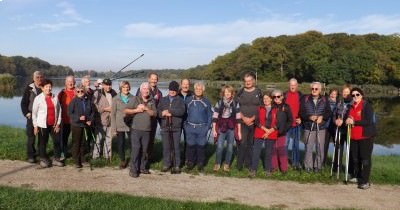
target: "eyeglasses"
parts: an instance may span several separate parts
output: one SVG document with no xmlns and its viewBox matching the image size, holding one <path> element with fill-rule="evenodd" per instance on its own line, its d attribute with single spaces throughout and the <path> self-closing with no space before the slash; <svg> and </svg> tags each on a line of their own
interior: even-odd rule
<svg viewBox="0 0 400 210">
<path fill-rule="evenodd" d="M 78 90 L 75 92 L 80 93 L 84 93 L 84 91 L 82 90 Z"/>
<path fill-rule="evenodd" d="M 311 88 L 312 91 L 316 91 L 320 89 L 318 88 Z"/>
<path fill-rule="evenodd" d="M 279 96 L 272 96 L 272 99 L 280 99 L 281 97 L 281 95 L 277 95 Z"/>
<path fill-rule="evenodd" d="M 355 93 L 357 94 L 352 94 L 352 97 L 358 97 L 362 94 L 359 93 Z"/>
</svg>

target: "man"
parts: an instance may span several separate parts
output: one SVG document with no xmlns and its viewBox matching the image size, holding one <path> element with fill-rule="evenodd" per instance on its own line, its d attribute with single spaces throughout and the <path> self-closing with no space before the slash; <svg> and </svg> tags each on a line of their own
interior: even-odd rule
<svg viewBox="0 0 400 210">
<path fill-rule="evenodd" d="M 293 122 L 291 126 L 287 132 L 286 139 L 286 150 L 288 155 L 288 150 L 291 139 L 292 141 L 292 157 L 291 164 L 294 169 L 301 169 L 300 159 L 300 155 L 299 144 L 301 133 L 301 119 L 299 115 L 300 103 L 301 98 L 302 94 L 298 89 L 298 84 L 297 79 L 293 78 L 289 80 L 289 90 L 283 95 L 285 96 L 284 101 L 290 108 L 293 118 Z"/>
<path fill-rule="evenodd" d="M 171 167 L 171 173 L 180 173 L 180 145 L 179 147 L 181 132 L 182 121 L 186 110 L 184 101 L 180 97 L 176 96 L 179 89 L 179 85 L 176 81 L 172 81 L 169 85 L 169 90 L 168 95 L 161 99 L 157 109 L 158 116 L 161 120 L 161 136 L 163 148 L 163 165 L 162 172 L 167 172 Z"/>
<path fill-rule="evenodd" d="M 150 95 L 153 99 L 155 102 L 157 108 L 159 103 L 162 97 L 162 93 L 157 86 L 158 80 L 158 76 L 156 73 L 152 72 L 147 75 L 150 91 Z M 147 151 L 149 158 L 150 161 L 148 163 L 152 162 L 152 157 L 154 144 L 157 126 L 157 123 L 158 119 L 156 118 L 152 118 L 151 126 L 150 141 L 149 139 L 148 151 Z M 140 94 L 140 88 L 138 88 L 136 95 L 137 96 L 141 95 Z M 149 166 L 146 167 L 149 168 Z"/>
<path fill-rule="evenodd" d="M 180 89 L 178 95 L 179 96 L 185 101 L 191 96 L 193 95 L 193 93 L 190 89 L 190 80 L 188 79 L 182 79 L 180 85 Z M 185 162 L 187 158 L 185 155 L 186 155 L 186 143 L 187 141 L 183 122 L 186 121 L 187 115 L 187 113 L 186 112 L 183 118 L 182 125 L 182 130 L 184 142 L 184 145 L 182 155 L 182 162 Z"/>
<path fill-rule="evenodd" d="M 61 137 L 62 141 L 61 142 L 61 160 L 65 159 L 67 155 L 68 145 L 68 140 L 71 130 L 70 118 L 68 115 L 68 106 L 71 101 L 75 95 L 75 86 L 76 82 L 74 76 L 67 76 L 65 80 L 65 88 L 60 91 L 58 95 L 58 99 L 61 105 L 62 111 L 61 115 L 62 119 L 62 123 L 61 128 L 62 126 Z"/>
<path fill-rule="evenodd" d="M 310 84 L 311 90 L 311 95 L 305 95 L 302 99 L 300 110 L 301 119 L 304 124 L 305 150 L 304 164 L 306 169 L 306 173 L 310 173 L 312 169 L 316 173 L 318 173 L 322 166 L 322 162 L 324 158 L 324 147 L 325 141 L 327 120 L 329 119 L 331 113 L 330 106 L 328 101 L 325 97 L 320 95 L 321 91 L 321 83 L 317 82 L 314 82 Z M 313 161 L 313 151 L 314 145 L 316 148 L 316 157 Z"/>
<path fill-rule="evenodd" d="M 93 149 L 93 159 L 99 158 L 102 148 L 103 150 L 103 155 L 106 159 L 111 160 L 111 151 L 112 153 L 111 144 L 112 142 L 111 125 L 112 98 L 118 94 L 112 88 L 112 81 L 109 79 L 104 79 L 102 83 L 102 88 L 100 91 L 96 91 L 93 96 L 93 102 L 96 108 L 95 116 L 96 138 L 96 144 Z M 104 143 L 102 147 L 102 145 L 104 139 Z"/>
<path fill-rule="evenodd" d="M 93 91 L 90 87 L 90 76 L 85 76 L 81 78 L 81 83 L 84 88 L 85 88 L 86 92 L 86 93 L 89 97 L 93 97 L 92 96 L 94 93 L 94 89 Z"/>
<path fill-rule="evenodd" d="M 240 108 L 241 128 L 242 139 L 240 141 L 238 156 L 237 165 L 238 170 L 242 170 L 244 164 L 248 169 L 251 165 L 252 151 L 254 135 L 255 123 L 255 119 L 258 112 L 258 108 L 262 103 L 262 94 L 260 89 L 255 86 L 255 76 L 253 72 L 245 73 L 243 78 L 244 86 L 242 89 L 238 91 L 237 97 Z"/>
<path fill-rule="evenodd" d="M 21 102 L 20 106 L 23 114 L 26 118 L 27 120 L 26 129 L 27 141 L 26 145 L 27 153 L 27 159 L 29 163 L 34 163 L 36 162 L 35 157 L 36 150 L 34 144 L 35 144 L 35 140 L 34 129 L 32 121 L 32 110 L 33 102 L 36 96 L 40 94 L 42 91 L 41 87 L 43 80 L 44 82 L 44 77 L 43 73 L 39 71 L 35 71 L 33 74 L 33 82 L 30 84 L 26 86 Z"/>
</svg>

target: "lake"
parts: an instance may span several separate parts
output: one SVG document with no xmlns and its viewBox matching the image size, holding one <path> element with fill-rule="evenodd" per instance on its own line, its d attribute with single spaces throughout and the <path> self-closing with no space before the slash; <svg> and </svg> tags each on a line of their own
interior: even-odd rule
<svg viewBox="0 0 400 210">
<path fill-rule="evenodd" d="M 369 98 L 368 100 L 372 103 L 377 116 L 377 123 L 378 135 L 375 140 L 373 153 L 379 155 L 389 155 L 391 154 L 400 155 L 400 97 L 383 97 L 379 98 Z M 24 80 L 18 80 L 17 87 L 13 92 L 0 92 L 0 125 L 9 125 L 15 127 L 24 128 L 26 121 L 20 109 L 20 103 L 25 86 L 30 81 Z M 211 88 L 206 88 L 206 95 L 214 105 L 218 97 L 219 90 Z M 53 93 L 58 93 L 63 87 L 64 80 L 60 79 L 54 79 Z M 137 89 L 141 82 L 146 79 L 129 79 L 132 88 L 131 93 L 135 94 Z M 159 82 L 159 86 L 164 95 L 167 93 L 168 83 L 170 82 L 163 82 Z M 118 91 L 118 82 L 113 81 L 113 88 Z M 77 83 L 81 82 L 78 78 Z M 94 78 L 91 84 L 93 86 Z"/>
</svg>

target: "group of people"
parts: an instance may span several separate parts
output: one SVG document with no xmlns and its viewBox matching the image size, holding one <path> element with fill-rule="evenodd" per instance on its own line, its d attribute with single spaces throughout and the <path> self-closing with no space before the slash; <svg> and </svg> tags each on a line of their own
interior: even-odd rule
<svg viewBox="0 0 400 210">
<path fill-rule="evenodd" d="M 332 170 L 341 170 L 345 139 L 349 136 L 351 140 L 348 169 L 352 179 L 357 181 L 360 189 L 369 189 L 369 176 L 371 169 L 371 157 L 373 146 L 373 138 L 376 134 L 372 106 L 364 98 L 364 93 L 360 88 L 343 85 L 339 99 L 339 90 L 331 89 L 328 97 L 321 94 L 321 82 L 311 82 L 309 94 L 302 94 L 298 89 L 297 79 L 290 79 L 287 93 L 277 89 L 270 91 L 263 91 L 256 86 L 255 76 L 251 71 L 243 75 L 243 87 L 236 92 L 232 86 L 226 85 L 221 88 L 220 96 L 214 107 L 204 95 L 205 87 L 202 82 L 196 82 L 191 92 L 189 79 L 182 79 L 180 83 L 173 81 L 169 83 L 167 96 L 164 96 L 157 86 L 158 75 L 151 72 L 133 96 L 130 92 L 131 88 L 129 81 L 119 82 L 119 93 L 112 89 L 112 81 L 108 79 L 101 80 L 94 90 L 90 88 L 90 81 L 88 77 L 82 77 L 81 84 L 76 85 L 74 76 L 67 76 L 65 80 L 65 88 L 56 95 L 52 93 L 52 81 L 44 78 L 43 74 L 38 71 L 33 74 L 33 83 L 28 85 L 21 102 L 22 111 L 27 120 L 27 156 L 29 162 L 35 163 L 35 136 L 38 136 L 38 142 L 40 165 L 45 168 L 51 165 L 63 166 L 68 153 L 68 138 L 72 131 L 72 155 L 76 167 L 80 168 L 88 162 L 86 153 L 95 159 L 101 156 L 110 160 L 112 153 L 112 139 L 116 137 L 121 169 L 128 165 L 125 153 L 125 142 L 130 139 L 131 151 L 129 176 L 137 177 L 141 174 L 149 174 L 150 162 L 152 157 L 156 130 L 159 124 L 163 151 L 163 172 L 180 173 L 183 164 L 188 171 L 197 166 L 197 171 L 203 171 L 206 163 L 205 149 L 208 142 L 207 133 L 212 134 L 216 148 L 214 171 L 230 171 L 235 141 L 237 146 L 237 170 L 248 169 L 250 178 L 256 176 L 260 157 L 264 148 L 262 163 L 266 177 L 279 170 L 283 174 L 287 173 L 289 161 L 294 170 L 304 169 L 308 173 L 319 173 L 327 159 L 329 143 L 332 139 L 335 149 L 334 159 L 332 165 Z M 49 136 L 53 138 L 54 158 L 51 162 L 46 152 Z M 302 137 L 305 147 L 303 165 L 300 159 L 299 141 Z M 182 133 L 184 141 L 183 149 L 180 144 Z M 226 154 L 222 155 L 226 145 Z M 291 158 L 287 157 L 291 150 Z"/>
</svg>

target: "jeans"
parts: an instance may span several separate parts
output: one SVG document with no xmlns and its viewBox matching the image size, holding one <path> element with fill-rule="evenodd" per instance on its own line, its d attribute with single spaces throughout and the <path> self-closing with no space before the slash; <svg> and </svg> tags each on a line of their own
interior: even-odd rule
<svg viewBox="0 0 400 210">
<path fill-rule="evenodd" d="M 251 170 L 255 171 L 257 170 L 261 152 L 263 144 L 265 147 L 265 152 L 263 160 L 263 166 L 264 170 L 270 172 L 272 169 L 272 153 L 273 147 L 275 144 L 275 140 L 263 139 L 256 139 L 253 146 L 252 163 Z"/>
<path fill-rule="evenodd" d="M 301 128 L 299 125 L 295 127 L 291 127 L 288 131 L 286 135 L 286 152 L 288 156 L 290 141 L 292 141 L 292 145 L 291 150 L 292 148 L 291 162 L 292 166 L 299 167 L 300 167 L 300 154 L 299 143 L 301 136 Z"/>
<path fill-rule="evenodd" d="M 233 153 L 234 133 L 234 129 L 229 129 L 224 133 L 223 133 L 219 131 L 217 142 L 216 157 L 216 164 L 220 165 L 222 161 L 222 157 L 224 146 L 225 139 L 227 142 L 227 150 L 225 156 L 225 164 L 229 165 L 231 161 L 231 158 Z"/>
<path fill-rule="evenodd" d="M 187 162 L 189 162 L 193 164 L 197 162 L 198 167 L 203 167 L 205 163 L 206 158 L 205 155 L 205 147 L 207 143 L 207 135 L 209 128 L 206 126 L 198 126 L 200 127 L 189 125 L 191 124 L 185 124 L 185 129 L 187 140 L 187 145 L 186 152 Z"/>
</svg>

